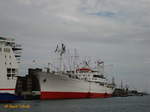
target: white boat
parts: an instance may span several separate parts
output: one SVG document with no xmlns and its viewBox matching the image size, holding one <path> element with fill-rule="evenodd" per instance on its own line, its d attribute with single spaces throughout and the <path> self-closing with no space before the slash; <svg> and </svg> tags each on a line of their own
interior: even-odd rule
<svg viewBox="0 0 150 112">
<path fill-rule="evenodd" d="M 63 99 L 72 98 L 70 99 L 79 98 L 102 98 L 111 97 L 113 92 L 115 88 L 115 85 L 111 83 L 112 84 L 108 83 L 108 82 L 104 75 L 104 62 L 102 61 L 98 61 L 97 64 L 97 69 L 93 69 L 89 66 L 86 63 L 85 65 L 81 67 L 79 65 L 77 68 L 77 66 L 72 70 L 62 70 L 62 58 L 66 51 L 64 44 L 63 43 L 61 48 L 60 48 L 57 46 L 56 50 L 54 51 L 60 55 L 60 69 L 56 71 L 52 70 L 48 66 L 47 72 L 35 70 L 35 73 L 39 81 L 40 89 L 40 98 L 43 99 Z"/>
<path fill-rule="evenodd" d="M 18 74 L 18 67 L 20 66 L 18 66 L 20 55 L 21 46 L 20 45 L 16 45 L 14 39 L 7 38 L 3 37 L 0 37 L 0 101 L 10 101 L 17 100 L 20 98 L 15 95 L 15 89 L 17 77 L 16 77 Z"/>
</svg>

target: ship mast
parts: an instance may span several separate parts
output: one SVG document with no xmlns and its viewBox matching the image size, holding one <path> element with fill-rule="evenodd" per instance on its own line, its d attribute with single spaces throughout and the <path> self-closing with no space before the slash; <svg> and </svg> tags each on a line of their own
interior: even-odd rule
<svg viewBox="0 0 150 112">
<path fill-rule="evenodd" d="M 102 73 L 99 75 L 104 75 L 104 61 L 98 60 L 97 63 L 97 68 L 99 73 Z"/>
<path fill-rule="evenodd" d="M 62 69 L 63 65 L 62 67 L 63 63 L 62 65 L 63 55 L 65 54 L 66 50 L 66 46 L 62 43 L 61 42 L 61 46 L 57 44 L 57 46 L 55 50 L 55 53 L 57 53 L 59 57 L 59 72 L 62 72 L 63 68 Z"/>
<path fill-rule="evenodd" d="M 74 59 L 73 63 L 74 67 L 73 65 L 74 69 L 74 71 L 75 73 L 78 66 L 78 61 L 79 57 L 77 51 L 77 49 L 74 49 Z"/>
</svg>

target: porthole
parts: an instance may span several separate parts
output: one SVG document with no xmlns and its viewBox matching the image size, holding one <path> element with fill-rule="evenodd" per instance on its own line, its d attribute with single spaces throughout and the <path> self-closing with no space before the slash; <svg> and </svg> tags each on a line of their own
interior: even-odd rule
<svg viewBox="0 0 150 112">
<path fill-rule="evenodd" d="M 46 81 L 46 79 L 43 79 L 44 84 Z"/>
</svg>

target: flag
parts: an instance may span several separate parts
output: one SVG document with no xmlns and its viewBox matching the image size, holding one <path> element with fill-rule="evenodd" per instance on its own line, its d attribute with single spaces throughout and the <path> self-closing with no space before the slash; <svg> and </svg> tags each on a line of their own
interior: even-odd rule
<svg viewBox="0 0 150 112">
<path fill-rule="evenodd" d="M 62 47 L 60 55 L 62 56 L 62 53 L 63 55 L 66 51 L 66 48 L 64 44 L 62 42 Z"/>
<path fill-rule="evenodd" d="M 57 46 L 55 50 L 55 53 L 58 52 L 58 43 Z"/>
<path fill-rule="evenodd" d="M 97 61 L 98 66 L 99 65 L 104 63 L 104 61 Z"/>
<path fill-rule="evenodd" d="M 62 51 L 65 52 L 66 52 L 66 48 L 64 44 L 62 44 Z"/>
</svg>

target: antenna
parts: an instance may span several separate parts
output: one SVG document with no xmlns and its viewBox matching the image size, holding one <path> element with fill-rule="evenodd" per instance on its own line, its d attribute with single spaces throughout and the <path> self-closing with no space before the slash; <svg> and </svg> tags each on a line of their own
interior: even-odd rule
<svg viewBox="0 0 150 112">
<path fill-rule="evenodd" d="M 72 61 L 71 58 L 70 50 L 68 48 L 68 59 L 69 71 L 73 70 L 71 68 Z"/>
<path fill-rule="evenodd" d="M 112 77 L 112 85 L 116 86 L 114 85 L 116 85 L 115 82 L 115 77 Z"/>
<path fill-rule="evenodd" d="M 104 75 L 104 61 L 98 60 L 97 63 L 97 68 L 99 73 L 101 73 L 101 75 Z"/>
<path fill-rule="evenodd" d="M 120 88 L 123 89 L 123 81 L 121 79 L 121 83 Z"/>
<path fill-rule="evenodd" d="M 48 72 L 49 74 L 50 70 L 50 64 L 52 63 L 48 63 L 47 73 Z"/>
<path fill-rule="evenodd" d="M 33 68 L 36 68 L 37 65 L 36 60 L 34 60 L 32 61 L 33 65 Z"/>
<path fill-rule="evenodd" d="M 74 62 L 73 60 L 74 68 L 75 73 L 78 65 L 78 60 L 79 58 L 76 47 L 74 50 Z"/>
</svg>

